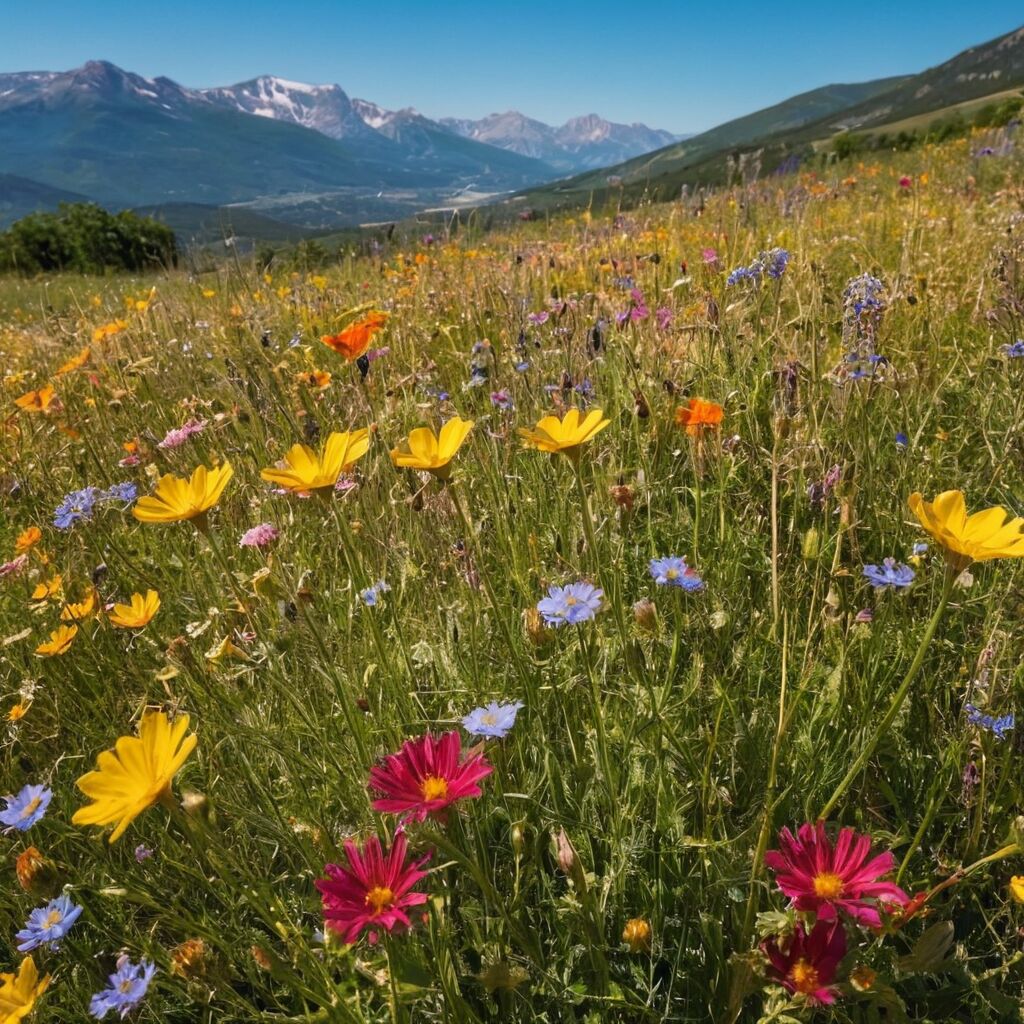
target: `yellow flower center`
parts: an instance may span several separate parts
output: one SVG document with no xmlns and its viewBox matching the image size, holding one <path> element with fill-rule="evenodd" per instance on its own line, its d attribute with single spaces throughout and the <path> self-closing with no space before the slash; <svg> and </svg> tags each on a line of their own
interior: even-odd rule
<svg viewBox="0 0 1024 1024">
<path fill-rule="evenodd" d="M 42 801 L 40 797 L 34 798 L 26 805 L 21 814 L 21 820 L 29 818 L 39 807 Z"/>
<path fill-rule="evenodd" d="M 370 908 L 375 916 L 380 915 L 383 911 L 391 906 L 394 900 L 394 894 L 392 890 L 385 886 L 375 886 L 367 892 L 365 899 L 366 906 Z"/>
<path fill-rule="evenodd" d="M 805 958 L 799 958 L 789 971 L 789 979 L 797 992 L 807 995 L 812 994 L 820 988 L 818 970 Z"/>
<path fill-rule="evenodd" d="M 815 894 L 822 899 L 833 899 L 837 897 L 841 894 L 844 884 L 842 878 L 833 872 L 823 872 L 814 877 L 813 883 Z"/>
<path fill-rule="evenodd" d="M 133 979 L 125 979 L 119 983 L 118 988 L 121 993 L 126 994 L 131 990 L 133 983 Z"/>
<path fill-rule="evenodd" d="M 578 603 L 578 599 L 572 595 L 568 595 L 565 599 L 565 603 L 567 607 L 571 607 L 576 605 Z"/>
<path fill-rule="evenodd" d="M 490 726 L 494 726 L 497 722 L 496 714 L 490 713 L 484 713 L 481 717 L 481 723 Z"/>
<path fill-rule="evenodd" d="M 60 910 L 56 909 L 50 911 L 45 921 L 44 926 L 45 929 L 51 929 L 62 921 L 63 916 Z"/>
<path fill-rule="evenodd" d="M 665 574 L 667 579 L 671 580 L 675 580 L 679 575 L 679 571 L 674 568 L 670 568 Z"/>
<path fill-rule="evenodd" d="M 421 789 L 424 800 L 431 801 L 446 798 L 448 793 L 448 784 L 445 779 L 434 776 L 428 776 L 421 782 Z"/>
</svg>

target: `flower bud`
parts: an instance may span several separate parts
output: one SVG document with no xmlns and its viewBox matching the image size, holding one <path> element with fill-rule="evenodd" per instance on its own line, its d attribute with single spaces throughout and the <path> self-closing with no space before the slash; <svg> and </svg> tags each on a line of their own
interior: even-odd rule
<svg viewBox="0 0 1024 1024">
<path fill-rule="evenodd" d="M 545 625 L 539 612 L 534 606 L 524 611 L 523 616 L 524 626 L 528 639 L 536 646 L 540 646 L 546 642 L 551 634 L 551 630 Z"/>
<path fill-rule="evenodd" d="M 851 984 L 856 991 L 861 992 L 868 991 L 873 988 L 877 978 L 877 972 L 867 965 L 862 964 L 857 966 L 851 971 L 850 978 Z"/>
<path fill-rule="evenodd" d="M 804 533 L 802 544 L 802 558 L 806 561 L 814 561 L 820 556 L 820 537 L 818 529 L 813 526 Z"/>
<path fill-rule="evenodd" d="M 657 627 L 657 612 L 656 607 L 652 601 L 645 598 L 634 603 L 633 608 L 634 619 L 637 625 L 642 629 L 648 632 L 654 632 Z"/>
<path fill-rule="evenodd" d="M 52 898 L 60 890 L 62 883 L 61 874 L 54 862 L 43 856 L 36 847 L 30 846 L 17 856 L 15 865 L 17 879 L 22 889 L 36 896 Z"/>
<path fill-rule="evenodd" d="M 631 952 L 638 953 L 647 951 L 650 947 L 652 930 L 649 922 L 642 918 L 634 918 L 627 921 L 622 934 L 622 941 L 628 945 Z"/>
<path fill-rule="evenodd" d="M 514 852 L 517 858 L 522 857 L 525 849 L 526 839 L 524 826 L 520 823 L 513 824 L 511 835 L 511 839 Z"/>
<path fill-rule="evenodd" d="M 171 963 L 171 973 L 179 975 L 187 979 L 199 978 L 206 973 L 208 949 L 203 939 L 199 938 L 185 940 L 170 951 Z"/>
</svg>

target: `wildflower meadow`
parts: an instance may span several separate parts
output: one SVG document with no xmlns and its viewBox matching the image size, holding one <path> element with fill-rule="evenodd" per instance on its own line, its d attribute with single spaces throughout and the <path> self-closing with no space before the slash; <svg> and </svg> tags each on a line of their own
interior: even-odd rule
<svg viewBox="0 0 1024 1024">
<path fill-rule="evenodd" d="M 0 728 L 0 1022 L 189 1022 L 1014 1021 L 1024 1000 L 1024 742 L 1013 718 L 1024 687 L 1024 162 L 981 134 L 628 209 L 604 207 L 488 226 L 475 214 L 348 241 L 326 265 L 304 269 L 283 251 L 267 266 L 242 256 L 162 275 L 0 279 Z"/>
</svg>

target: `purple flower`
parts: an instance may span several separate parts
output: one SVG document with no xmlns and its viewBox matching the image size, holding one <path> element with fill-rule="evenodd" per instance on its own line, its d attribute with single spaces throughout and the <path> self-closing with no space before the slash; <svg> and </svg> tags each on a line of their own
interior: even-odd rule
<svg viewBox="0 0 1024 1024">
<path fill-rule="evenodd" d="M 5 809 L 0 812 L 0 824 L 7 826 L 6 832 L 17 830 L 23 833 L 39 821 L 45 814 L 52 797 L 52 792 L 47 786 L 30 784 L 25 786 L 15 795 L 9 795 L 3 798 L 6 803 Z"/>
<path fill-rule="evenodd" d="M 915 577 L 915 571 L 903 563 L 896 563 L 895 558 L 889 557 L 884 559 L 881 567 L 874 564 L 866 564 L 863 568 L 863 574 L 876 590 L 884 590 L 888 589 L 897 590 L 908 588 L 912 583 Z"/>
<path fill-rule="evenodd" d="M 872 623 L 874 616 L 872 609 L 868 608 L 864 608 L 857 612 L 854 620 L 859 623 Z"/>
<path fill-rule="evenodd" d="M 143 843 L 136 846 L 134 853 L 135 860 L 140 864 L 154 855 L 154 851 Z"/>
<path fill-rule="evenodd" d="M 546 323 L 550 317 L 549 311 L 539 311 L 537 312 L 531 312 L 527 317 L 528 321 L 535 326 L 540 326 Z"/>
<path fill-rule="evenodd" d="M 247 530 L 239 540 L 239 547 L 247 547 L 262 548 L 277 540 L 280 534 L 278 529 L 270 523 L 261 523 Z"/>
<path fill-rule="evenodd" d="M 1009 358 L 1024 358 L 1024 339 L 1018 339 L 1013 343 L 1002 346 L 1001 351 Z"/>
<path fill-rule="evenodd" d="M 63 939 L 82 912 L 82 908 L 72 903 L 68 896 L 62 894 L 44 907 L 37 908 L 31 912 L 24 928 L 17 932 L 15 938 L 20 941 L 17 947 L 20 952 L 28 952 L 41 946 L 46 945 L 55 947 Z"/>
<path fill-rule="evenodd" d="M 91 997 L 90 1014 L 97 1019 L 103 1019 L 111 1009 L 119 1013 L 122 1019 L 139 1004 L 146 994 L 151 981 L 156 972 L 156 965 L 144 959 L 137 965 L 132 964 L 127 955 L 122 955 L 117 962 L 117 970 L 109 976 L 109 987 Z"/>
<path fill-rule="evenodd" d="M 514 725 L 518 711 L 524 706 L 521 702 L 502 704 L 492 702 L 485 706 L 476 708 L 462 720 L 462 725 L 470 735 L 491 737 L 501 739 L 505 738 Z"/>
<path fill-rule="evenodd" d="M 603 591 L 589 583 L 581 581 L 562 587 L 554 585 L 549 587 L 548 596 L 537 603 L 537 609 L 548 625 L 558 627 L 567 623 L 573 625 L 592 620 L 600 609 Z"/>
<path fill-rule="evenodd" d="M 19 575 L 27 566 L 29 562 L 29 556 L 26 554 L 22 554 L 7 562 L 0 564 L 0 578 Z"/>
<path fill-rule="evenodd" d="M 691 592 L 704 590 L 704 583 L 695 570 L 687 566 L 685 558 L 677 556 L 669 556 L 661 558 L 652 558 L 649 564 L 649 571 L 656 584 L 663 586 L 672 586 Z"/>
<path fill-rule="evenodd" d="M 507 390 L 501 389 L 502 390 L 492 391 L 490 395 L 490 399 L 493 405 L 503 410 L 507 410 L 513 407 L 512 399 Z"/>
<path fill-rule="evenodd" d="M 669 307 L 659 307 L 655 313 L 656 322 L 658 329 L 663 331 L 669 328 L 673 321 L 674 313 Z"/>
</svg>

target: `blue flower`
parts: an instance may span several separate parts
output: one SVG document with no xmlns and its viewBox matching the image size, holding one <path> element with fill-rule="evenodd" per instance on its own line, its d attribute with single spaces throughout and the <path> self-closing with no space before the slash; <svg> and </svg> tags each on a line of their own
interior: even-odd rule
<svg viewBox="0 0 1024 1024">
<path fill-rule="evenodd" d="M 1010 358 L 1024 358 L 1024 339 L 1019 339 L 1012 344 L 1002 345 L 1002 350 L 1005 355 Z"/>
<path fill-rule="evenodd" d="M 384 579 L 380 579 L 370 587 L 361 591 L 360 596 L 366 605 L 370 607 L 375 607 L 378 603 L 381 594 L 390 590 L 391 588 Z"/>
<path fill-rule="evenodd" d="M 763 276 L 778 280 L 784 275 L 791 257 L 789 251 L 776 247 L 769 250 L 760 252 L 757 257 L 750 265 L 737 267 L 729 275 L 726 282 L 729 286 L 737 284 L 743 281 L 749 281 L 755 285 L 759 285 Z"/>
<path fill-rule="evenodd" d="M 476 708 L 462 720 L 463 728 L 472 735 L 492 737 L 501 739 L 505 738 L 514 725 L 518 710 L 523 707 L 522 702 L 502 704 L 492 702 L 486 706 Z"/>
<path fill-rule="evenodd" d="M 704 589 L 704 583 L 695 570 L 687 566 L 685 558 L 677 556 L 650 559 L 649 570 L 656 584 L 663 586 L 673 586 L 689 591 L 699 591 Z"/>
<path fill-rule="evenodd" d="M 547 597 L 538 602 L 537 609 L 548 625 L 559 627 L 566 623 L 574 625 L 593 619 L 600 609 L 603 590 L 583 581 L 561 587 L 554 585 L 550 586 Z"/>
<path fill-rule="evenodd" d="M 77 522 L 91 520 L 95 504 L 102 497 L 103 493 L 99 488 L 90 486 L 80 490 L 72 492 L 66 496 L 54 514 L 54 526 L 62 530 L 69 529 Z"/>
<path fill-rule="evenodd" d="M 899 451 L 905 451 L 909 444 L 908 436 L 903 432 L 897 432 L 895 436 L 895 442 L 896 446 Z"/>
<path fill-rule="evenodd" d="M 15 938 L 20 941 L 17 947 L 20 952 L 27 952 L 44 945 L 55 946 L 63 939 L 82 912 L 82 908 L 72 903 L 67 895 L 61 895 L 43 907 L 37 908 L 31 912 L 24 928 L 16 933 Z"/>
<path fill-rule="evenodd" d="M 52 796 L 52 790 L 42 785 L 30 785 L 23 787 L 16 796 L 12 795 L 3 798 L 6 802 L 6 808 L 0 812 L 0 823 L 7 826 L 6 832 L 14 830 L 24 832 L 44 817 Z"/>
<path fill-rule="evenodd" d="M 137 497 L 137 486 L 131 482 L 123 482 L 110 486 L 101 496 L 101 500 L 120 502 L 128 506 L 135 501 Z"/>
<path fill-rule="evenodd" d="M 1000 740 L 1005 740 L 1007 732 L 1015 728 L 1015 715 L 1011 713 L 998 717 L 985 714 L 978 709 L 973 704 L 967 703 L 964 708 L 968 713 L 968 719 L 969 723 L 992 732 Z"/>
<path fill-rule="evenodd" d="M 916 557 L 920 557 L 927 553 L 928 549 L 928 543 L 919 542 L 914 544 L 912 550 L 912 554 Z"/>
<path fill-rule="evenodd" d="M 882 567 L 874 564 L 868 564 L 863 567 L 863 574 L 876 590 L 894 589 L 892 590 L 904 589 L 910 586 L 915 577 L 915 571 L 903 563 L 896 563 L 895 558 L 889 557 L 883 560 Z"/>
<path fill-rule="evenodd" d="M 143 959 L 136 965 L 132 964 L 127 955 L 122 955 L 117 962 L 117 970 L 109 976 L 109 987 L 91 997 L 90 1014 L 98 1019 L 102 1019 L 110 1010 L 119 1011 L 122 1019 L 139 1004 L 146 994 L 151 981 L 156 971 L 156 965 Z"/>
</svg>

